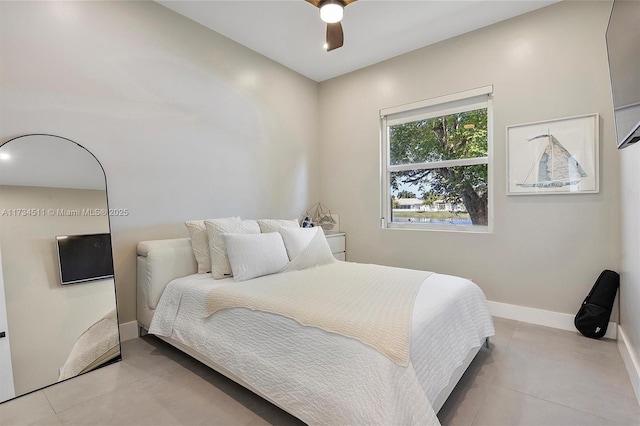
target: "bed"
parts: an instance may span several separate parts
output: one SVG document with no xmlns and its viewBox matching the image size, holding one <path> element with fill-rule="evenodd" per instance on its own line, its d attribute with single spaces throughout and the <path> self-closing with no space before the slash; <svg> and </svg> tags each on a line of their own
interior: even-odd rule
<svg viewBox="0 0 640 426">
<path fill-rule="evenodd" d="M 211 314 L 211 300 L 222 299 L 220 291 L 242 288 L 231 278 L 213 279 L 211 273 L 199 273 L 191 238 L 139 242 L 137 249 L 137 318 L 142 333 L 150 332 L 309 424 L 439 424 L 436 415 L 468 366 L 487 339 L 495 333 L 484 293 L 468 279 L 428 272 L 417 287 L 409 322 L 410 330 L 407 354 L 403 361 L 402 355 L 386 353 L 376 346 L 377 342 L 335 332 L 329 327 L 302 325 L 304 321 L 260 307 L 226 305 Z M 256 277 L 243 282 L 247 288 L 271 288 L 287 278 L 294 284 L 311 281 L 318 275 L 349 274 L 356 270 L 373 275 L 395 272 L 394 268 L 335 261 L 283 273 Z"/>
</svg>

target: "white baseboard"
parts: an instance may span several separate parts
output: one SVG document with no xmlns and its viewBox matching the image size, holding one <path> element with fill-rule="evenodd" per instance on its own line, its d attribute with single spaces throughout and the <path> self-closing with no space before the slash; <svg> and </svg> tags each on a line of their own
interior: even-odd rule
<svg viewBox="0 0 640 426">
<path fill-rule="evenodd" d="M 571 331 L 577 331 L 574 325 L 574 319 L 575 315 L 526 307 L 498 302 L 488 301 L 489 307 L 493 316 L 559 329 Z M 614 322 L 609 322 L 604 338 L 617 339 L 617 324 Z"/>
<path fill-rule="evenodd" d="M 618 347 L 631 381 L 637 399 L 640 405 L 640 360 L 639 355 L 629 343 L 623 326 L 619 326 L 619 332 Z"/>
<path fill-rule="evenodd" d="M 133 339 L 138 337 L 138 325 L 137 321 L 133 321 L 125 323 L 119 325 L 120 333 L 120 337 L 121 341 L 125 341 Z"/>
</svg>

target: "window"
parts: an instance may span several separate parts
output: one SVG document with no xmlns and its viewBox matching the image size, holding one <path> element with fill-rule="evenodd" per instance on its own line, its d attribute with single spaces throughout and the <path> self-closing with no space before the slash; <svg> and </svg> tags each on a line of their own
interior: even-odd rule
<svg viewBox="0 0 640 426">
<path fill-rule="evenodd" d="M 487 231 L 491 229 L 491 164 L 492 118 L 491 103 L 492 85 L 476 89 L 406 105 L 381 110 L 382 158 L 382 227 L 387 228 L 435 229 L 443 230 Z"/>
</svg>

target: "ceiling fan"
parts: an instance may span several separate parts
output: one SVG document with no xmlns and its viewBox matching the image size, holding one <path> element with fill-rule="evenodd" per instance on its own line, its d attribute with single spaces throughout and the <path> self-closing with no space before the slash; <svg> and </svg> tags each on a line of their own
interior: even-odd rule
<svg viewBox="0 0 640 426">
<path fill-rule="evenodd" d="M 322 20 L 327 23 L 326 37 L 325 50 L 330 51 L 342 47 L 344 42 L 343 30 L 340 22 L 343 16 L 343 9 L 348 5 L 356 1 L 357 0 L 305 0 L 320 9 L 320 15 Z"/>
</svg>

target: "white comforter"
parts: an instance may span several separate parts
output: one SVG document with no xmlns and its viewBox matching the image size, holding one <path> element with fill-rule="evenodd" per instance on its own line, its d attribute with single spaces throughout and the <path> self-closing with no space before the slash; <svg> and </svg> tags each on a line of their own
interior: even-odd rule
<svg viewBox="0 0 640 426">
<path fill-rule="evenodd" d="M 409 365 L 412 313 L 416 296 L 422 284 L 432 272 L 337 261 L 321 267 L 270 275 L 262 279 L 231 283 L 212 289 L 207 298 L 207 312 L 212 315 L 221 310 L 232 308 L 243 308 L 273 313 L 293 319 L 302 324 L 356 339 L 372 347 L 396 363 L 405 367 Z"/>
<path fill-rule="evenodd" d="M 208 318 L 204 305 L 210 289 L 228 280 L 213 280 L 209 273 L 177 279 L 168 285 L 158 305 L 149 332 L 171 338 L 199 352 L 234 374 L 286 410 L 309 424 L 403 424 L 430 425 L 439 423 L 430 403 L 448 383 L 451 374 L 463 361 L 471 349 L 480 346 L 485 338 L 494 334 L 492 321 L 483 292 L 470 281 L 447 275 L 433 274 L 424 281 L 417 296 L 412 318 L 411 361 L 408 367 L 400 367 L 372 348 L 356 340 L 316 328 L 303 326 L 291 319 L 274 314 L 240 308 L 223 310 Z"/>
</svg>

